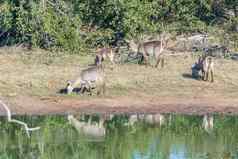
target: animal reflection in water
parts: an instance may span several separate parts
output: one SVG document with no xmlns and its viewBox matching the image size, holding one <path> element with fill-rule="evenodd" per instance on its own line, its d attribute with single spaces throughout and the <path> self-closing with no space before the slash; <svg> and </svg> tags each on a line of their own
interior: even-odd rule
<svg viewBox="0 0 238 159">
<path fill-rule="evenodd" d="M 76 129 L 80 134 L 96 139 L 104 139 L 106 135 L 106 124 L 110 121 L 114 121 L 113 123 L 118 123 L 114 120 L 125 121 L 127 121 L 122 125 L 127 126 L 131 126 L 135 127 L 136 123 L 140 123 L 142 122 L 146 124 L 157 126 L 167 125 L 165 124 L 171 125 L 172 121 L 172 115 L 167 115 L 158 113 L 156 114 L 132 114 L 127 116 L 121 115 L 116 115 L 112 114 L 108 115 L 104 115 L 96 116 L 100 118 L 95 123 L 95 116 L 90 115 L 80 115 L 81 120 L 76 119 L 73 115 L 68 115 L 68 119 L 71 125 L 76 128 Z M 214 120 L 212 115 L 204 115 L 203 117 L 202 126 L 209 134 L 213 129 L 213 120 Z M 120 120 L 123 118 L 127 119 L 129 120 Z M 89 120 L 84 120 L 87 118 Z"/>
<path fill-rule="evenodd" d="M 102 139 L 104 138 L 106 134 L 106 130 L 104 126 L 105 117 L 100 117 L 99 122 L 100 123 L 96 123 L 96 124 L 92 122 L 92 116 L 90 116 L 88 122 L 82 121 L 80 121 L 77 119 L 72 115 L 68 115 L 68 117 L 69 123 L 73 125 L 79 133 L 86 136 L 91 137 L 98 139 Z"/>
<path fill-rule="evenodd" d="M 206 130 L 204 131 L 211 132 L 213 129 L 213 121 L 214 119 L 212 115 L 204 115 L 203 118 L 203 124 L 202 124 L 204 129 Z"/>
<path fill-rule="evenodd" d="M 165 115 L 161 114 L 157 113 L 159 114 L 134 114 L 129 116 L 129 123 L 127 124 L 132 125 L 133 125 L 137 122 L 144 122 L 148 124 L 150 124 L 162 126 L 164 123 L 165 125 Z"/>
</svg>

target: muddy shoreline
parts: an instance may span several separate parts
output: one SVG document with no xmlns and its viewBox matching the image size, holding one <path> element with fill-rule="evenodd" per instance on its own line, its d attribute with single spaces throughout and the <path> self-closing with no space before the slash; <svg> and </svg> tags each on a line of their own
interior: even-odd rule
<svg viewBox="0 0 238 159">
<path fill-rule="evenodd" d="M 198 115 L 211 114 L 238 115 L 238 102 L 236 99 L 206 98 L 187 99 L 185 98 L 163 98 L 131 99 L 128 97 L 107 98 L 85 99 L 76 99 L 60 97 L 47 97 L 41 98 L 20 96 L 13 99 L 4 100 L 11 110 L 13 115 L 54 115 L 58 114 L 62 115 L 83 113 L 92 114 L 112 114 L 132 114 L 136 113 L 143 114 L 152 114 L 159 113 L 166 114 L 170 113 L 175 114 Z M 5 111 L 1 107 L 0 111 L 0 115 L 3 116 L 5 115 Z"/>
</svg>

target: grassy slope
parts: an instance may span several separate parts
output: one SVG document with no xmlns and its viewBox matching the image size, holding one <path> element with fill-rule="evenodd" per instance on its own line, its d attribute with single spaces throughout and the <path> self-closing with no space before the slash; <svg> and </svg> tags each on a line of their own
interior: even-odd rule
<svg viewBox="0 0 238 159">
<path fill-rule="evenodd" d="M 188 54 L 177 56 L 167 56 L 165 66 L 163 69 L 147 68 L 142 65 L 130 64 L 118 65 L 114 70 L 106 69 L 107 77 L 107 96 L 128 96 L 126 95 L 141 97 L 153 96 L 166 97 L 200 97 L 209 96 L 213 97 L 234 98 L 238 96 L 238 70 L 237 72 L 238 62 L 230 60 L 218 59 L 216 60 L 215 69 L 215 83 L 212 83 L 195 80 L 187 77 L 187 74 L 191 74 L 190 66 L 197 59 Z M 55 56 L 40 50 L 35 50 L 31 52 L 26 52 L 19 49 L 5 48 L 0 48 L 0 61 L 1 65 L 0 70 L 0 96 L 16 96 L 20 95 L 33 96 L 63 96 L 57 93 L 60 89 L 64 88 L 67 80 L 76 78 L 77 74 L 79 74 L 81 69 L 86 68 L 88 64 L 93 63 L 93 56 L 88 56 L 82 57 L 75 55 L 65 55 Z M 73 97 L 86 98 L 77 96 L 73 95 Z"/>
</svg>

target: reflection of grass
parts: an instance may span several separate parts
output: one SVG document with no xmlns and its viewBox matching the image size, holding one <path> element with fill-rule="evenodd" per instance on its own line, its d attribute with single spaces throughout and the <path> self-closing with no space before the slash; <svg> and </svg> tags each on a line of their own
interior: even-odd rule
<svg viewBox="0 0 238 159">
<path fill-rule="evenodd" d="M 227 60 L 217 59 L 215 63 L 215 83 L 204 82 L 183 76 L 184 75 L 192 73 L 190 69 L 196 58 L 188 55 L 165 57 L 165 67 L 156 69 L 151 67 L 145 67 L 144 65 L 130 64 L 119 65 L 112 70 L 106 68 L 106 75 L 107 87 L 106 94 L 110 96 L 130 95 L 131 96 L 155 96 L 186 97 L 213 96 L 232 97 L 237 97 L 238 81 L 238 72 L 234 70 L 238 67 L 238 62 L 231 60 Z M 88 67 L 87 65 L 93 63 L 93 56 L 88 56 L 66 55 L 50 53 L 39 50 L 36 50 L 28 54 L 16 50 L 17 54 L 13 52 L 0 55 L 1 68 L 0 69 L 0 95 L 5 96 L 32 95 L 43 96 L 49 95 L 54 96 L 61 95 L 57 93 L 60 89 L 65 88 L 67 80 L 74 80 L 80 72 L 81 69 Z"/>
<path fill-rule="evenodd" d="M 104 142 L 89 142 L 78 133 L 68 122 L 66 117 L 62 116 L 18 117 L 14 117 L 34 126 L 41 126 L 41 130 L 33 132 L 30 139 L 27 137 L 24 131 L 20 129 L 19 125 L 8 123 L 1 118 L 1 129 L 0 134 L 1 138 L 0 151 L 0 158 L 8 159 L 27 158 L 32 158 L 32 154 L 38 158 L 52 158 L 63 159 L 67 158 L 100 159 L 107 159 L 116 158 L 125 159 L 132 158 L 132 155 L 136 153 L 141 156 L 148 156 L 148 158 L 168 158 L 172 153 L 179 158 L 184 152 L 187 158 L 206 158 L 206 154 L 211 155 L 211 158 L 221 158 L 227 152 L 232 153 L 234 158 L 238 158 L 237 153 L 238 139 L 237 135 L 238 123 L 237 117 L 227 117 L 215 116 L 214 130 L 212 134 L 206 133 L 201 126 L 202 122 L 202 116 L 173 116 L 171 121 L 167 120 L 165 124 L 161 127 L 157 126 L 150 126 L 143 123 L 139 123 L 134 126 L 135 131 L 131 132 L 131 127 L 126 126 L 122 127 L 128 117 L 124 115 L 115 117 L 106 125 L 115 123 L 111 130 L 107 131 L 107 135 Z"/>
</svg>

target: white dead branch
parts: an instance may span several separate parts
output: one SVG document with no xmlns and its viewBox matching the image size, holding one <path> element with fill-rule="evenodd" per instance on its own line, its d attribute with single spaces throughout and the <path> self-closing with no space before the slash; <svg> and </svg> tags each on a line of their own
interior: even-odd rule
<svg viewBox="0 0 238 159">
<path fill-rule="evenodd" d="M 7 118 L 8 122 L 11 122 L 19 124 L 24 126 L 26 132 L 28 137 L 30 137 L 30 131 L 33 131 L 41 129 L 39 128 L 41 127 L 29 128 L 27 124 L 21 121 L 14 119 L 12 119 L 11 114 L 11 112 L 9 108 L 5 103 L 0 100 L 0 104 L 3 106 L 6 111 L 7 115 Z"/>
</svg>

